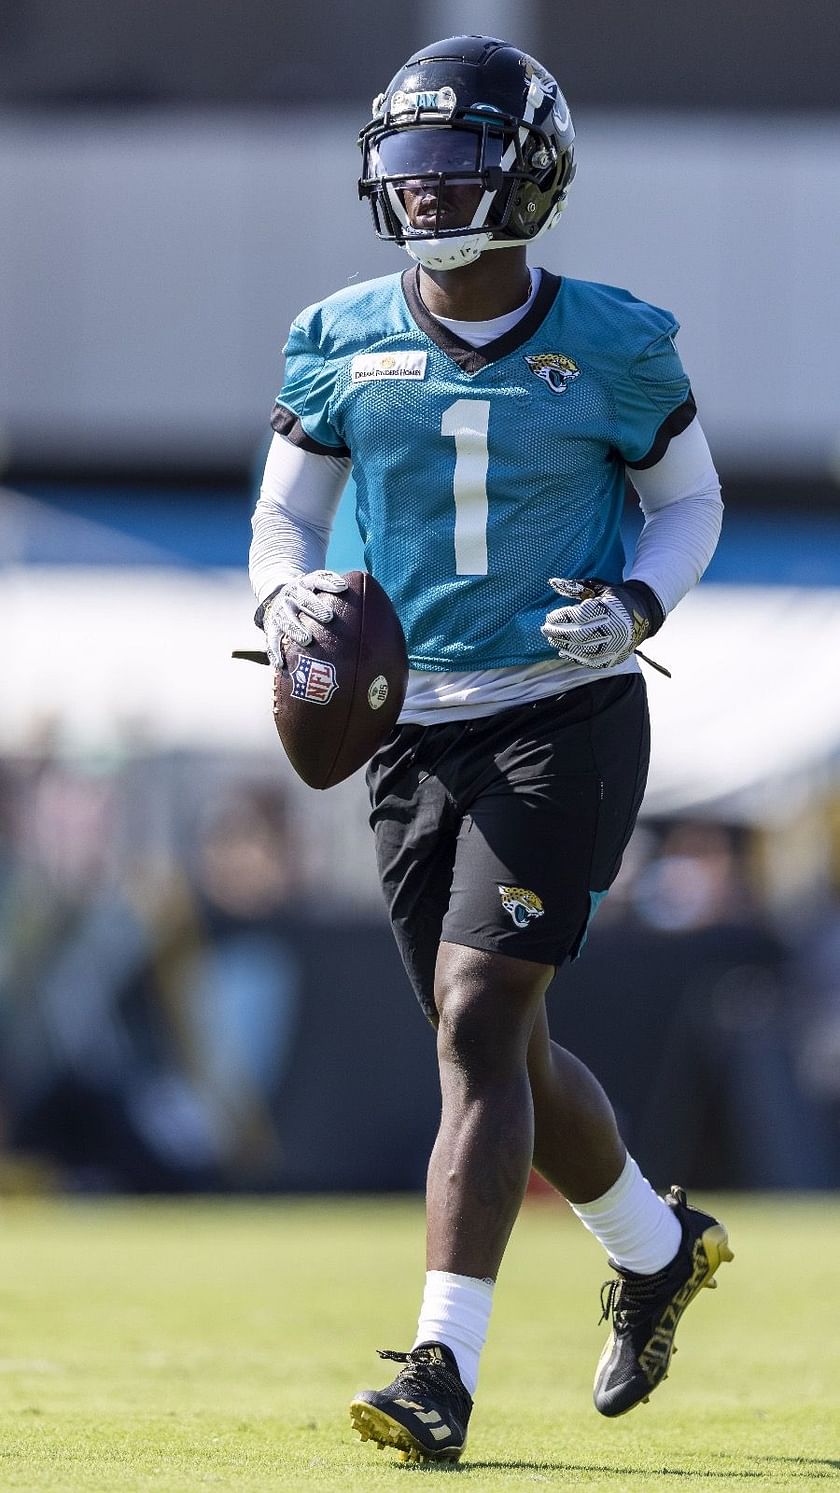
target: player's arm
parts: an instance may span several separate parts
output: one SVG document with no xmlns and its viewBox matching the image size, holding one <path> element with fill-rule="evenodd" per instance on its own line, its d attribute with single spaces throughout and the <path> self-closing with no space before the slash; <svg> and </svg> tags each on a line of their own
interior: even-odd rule
<svg viewBox="0 0 840 1493">
<path fill-rule="evenodd" d="M 663 457 L 652 466 L 627 470 L 639 496 L 645 520 L 629 571 L 622 585 L 609 585 L 594 577 L 580 581 L 555 578 L 549 583 L 562 596 L 576 603 L 549 613 L 542 632 L 564 658 L 599 669 L 622 663 L 646 637 L 656 634 L 668 614 L 701 578 L 716 548 L 723 517 L 720 484 L 703 430 L 695 417 L 689 426 L 670 441 Z"/>
<path fill-rule="evenodd" d="M 699 420 L 693 395 L 674 340 L 679 326 L 669 314 L 648 307 L 646 315 L 659 331 L 638 354 L 616 386 L 616 409 L 622 433 L 620 447 L 627 473 L 639 496 L 646 521 L 626 578 L 630 585 L 646 586 L 654 594 L 665 618 L 701 577 L 716 547 L 721 527 L 722 507 L 719 479 Z"/>
<path fill-rule="evenodd" d="M 651 467 L 627 469 L 629 477 L 638 494 L 645 521 L 635 551 L 627 579 L 647 585 L 656 596 L 666 616 L 702 577 L 716 549 L 721 529 L 723 510 L 720 481 L 700 422 L 696 417 L 685 431 L 671 441 L 663 457 Z"/>
<path fill-rule="evenodd" d="M 282 662 L 282 639 L 286 636 L 303 645 L 312 640 L 306 616 L 323 623 L 332 619 L 331 596 L 345 589 L 344 578 L 323 569 L 331 529 L 350 468 L 350 458 L 311 450 L 276 433 L 269 449 L 259 497 L 252 519 L 253 536 L 249 556 L 249 575 L 258 603 L 256 621 L 265 630 L 268 655 L 276 667 Z"/>
<path fill-rule="evenodd" d="M 644 639 L 655 634 L 678 601 L 696 584 L 711 559 L 719 537 L 722 513 L 720 485 L 703 431 L 696 416 L 696 406 L 673 340 L 678 325 L 666 314 L 647 307 L 653 322 L 659 321 L 658 332 L 616 381 L 615 402 L 622 435 L 619 450 L 642 505 L 645 521 L 628 574 L 622 584 L 609 584 L 598 578 L 552 579 L 550 585 L 573 604 L 549 612 L 542 633 L 563 658 L 594 668 L 612 667 L 625 661 Z"/>
<path fill-rule="evenodd" d="M 282 638 L 287 637 L 304 646 L 312 640 L 307 618 L 326 624 L 333 618 L 332 596 L 345 589 L 343 578 L 323 569 L 330 531 L 350 467 L 350 454 L 332 417 L 336 365 L 323 349 L 322 320 L 314 307 L 292 323 L 286 347 L 284 384 L 272 412 L 271 423 L 275 433 L 268 455 L 259 500 L 252 520 L 253 534 L 249 563 L 250 578 L 259 604 L 255 620 L 265 630 L 269 657 L 278 666 L 282 660 Z"/>
</svg>

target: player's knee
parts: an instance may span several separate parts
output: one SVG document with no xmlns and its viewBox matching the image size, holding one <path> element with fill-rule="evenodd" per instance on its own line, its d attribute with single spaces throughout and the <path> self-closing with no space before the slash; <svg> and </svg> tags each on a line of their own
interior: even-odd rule
<svg viewBox="0 0 840 1493">
<path fill-rule="evenodd" d="M 534 1017 L 534 1005 L 542 998 L 542 984 L 524 964 L 512 972 L 504 967 L 514 962 L 507 960 L 501 962 L 493 956 L 465 950 L 463 956 L 439 961 L 435 991 L 436 1004 L 439 1017 L 438 1050 L 441 1060 L 453 1063 L 473 1076 L 509 1071 L 524 1064 Z"/>
<path fill-rule="evenodd" d="M 438 1054 L 441 1061 L 455 1066 L 465 1073 L 475 1077 L 506 1069 L 510 1065 L 512 1044 L 509 1035 L 499 1033 L 497 1021 L 492 1020 L 480 996 L 451 988 L 439 1002 Z"/>
</svg>

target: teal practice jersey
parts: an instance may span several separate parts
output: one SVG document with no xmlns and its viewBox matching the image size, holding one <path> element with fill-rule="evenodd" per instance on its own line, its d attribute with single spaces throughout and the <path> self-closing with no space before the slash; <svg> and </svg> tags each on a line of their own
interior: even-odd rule
<svg viewBox="0 0 840 1493">
<path fill-rule="evenodd" d="M 542 273 L 539 291 L 525 316 L 511 331 L 481 349 L 471 348 L 432 317 L 420 300 L 416 268 L 341 291 L 302 313 L 294 322 L 286 348 L 286 378 L 272 417 L 273 428 L 307 450 L 352 457 L 357 516 L 367 567 L 389 593 L 403 624 L 412 668 L 449 671 L 525 665 L 554 657 L 540 630 L 547 611 L 559 604 L 548 577 L 621 579 L 624 560 L 620 531 L 626 467 L 653 465 L 696 412 L 674 341 L 675 318 L 619 289 Z"/>
</svg>

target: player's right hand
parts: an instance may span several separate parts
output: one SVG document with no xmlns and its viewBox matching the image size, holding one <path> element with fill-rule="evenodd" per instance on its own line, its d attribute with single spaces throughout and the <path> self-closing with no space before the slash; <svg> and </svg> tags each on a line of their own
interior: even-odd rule
<svg viewBox="0 0 840 1493">
<path fill-rule="evenodd" d="M 619 584 L 611 584 L 597 578 L 579 579 L 551 578 L 548 583 L 556 593 L 574 603 L 549 612 L 540 632 L 563 659 L 578 665 L 595 669 L 615 667 L 626 661 L 644 639 L 658 631 L 665 619 L 664 609 L 652 589 L 644 582 L 632 580 Z"/>
<path fill-rule="evenodd" d="M 333 596 L 347 590 L 347 584 L 343 576 L 336 572 L 325 570 L 316 570 L 302 575 L 285 584 L 270 601 L 263 615 L 263 624 L 269 658 L 276 668 L 284 667 L 283 641 L 288 638 L 302 647 L 312 643 L 313 634 L 305 619 L 310 618 L 321 624 L 328 624 L 333 620 L 334 612 Z"/>
</svg>

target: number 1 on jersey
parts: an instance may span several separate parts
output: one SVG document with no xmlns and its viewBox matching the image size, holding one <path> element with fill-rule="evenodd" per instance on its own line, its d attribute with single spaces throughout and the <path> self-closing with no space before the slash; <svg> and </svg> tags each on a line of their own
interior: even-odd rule
<svg viewBox="0 0 840 1493">
<path fill-rule="evenodd" d="M 487 540 L 488 507 L 487 478 L 489 461 L 488 442 L 490 400 L 460 399 L 445 409 L 442 416 L 441 433 L 454 438 L 456 455 L 454 478 L 455 521 L 454 542 L 457 575 L 485 575 L 488 569 Z"/>
</svg>

